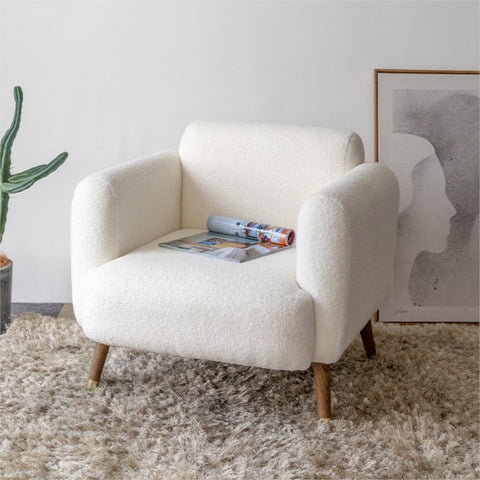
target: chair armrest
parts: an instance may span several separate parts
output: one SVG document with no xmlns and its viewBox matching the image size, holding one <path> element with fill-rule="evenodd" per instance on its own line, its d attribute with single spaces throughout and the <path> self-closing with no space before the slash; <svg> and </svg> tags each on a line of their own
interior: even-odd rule
<svg viewBox="0 0 480 480">
<path fill-rule="evenodd" d="M 392 280 L 397 225 L 399 192 L 397 179 L 388 167 L 375 163 L 365 163 L 356 167 L 339 179 L 306 200 L 300 209 L 297 231 L 297 283 L 312 296 L 315 312 L 315 342 L 313 362 L 334 363 L 383 302 Z"/>
<path fill-rule="evenodd" d="M 81 303 L 82 280 L 88 271 L 120 256 L 167 233 L 180 228 L 181 214 L 181 168 L 178 153 L 173 151 L 167 151 L 129 162 L 92 174 L 80 182 L 75 191 L 72 204 L 71 223 L 71 246 L 73 298 L 76 315 Z"/>
</svg>

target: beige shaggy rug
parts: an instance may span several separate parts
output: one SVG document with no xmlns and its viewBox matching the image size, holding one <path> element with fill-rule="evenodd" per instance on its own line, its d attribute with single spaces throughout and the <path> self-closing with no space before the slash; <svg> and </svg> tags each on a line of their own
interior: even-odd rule
<svg viewBox="0 0 480 480">
<path fill-rule="evenodd" d="M 0 338 L 0 479 L 225 479 L 470 479 L 479 478 L 479 446 L 478 327 L 465 325 L 426 325 L 422 326 L 374 325 L 378 354 L 376 359 L 366 360 L 360 339 L 356 340 L 332 369 L 334 422 L 324 425 L 316 419 L 312 372 L 281 372 L 199 361 L 112 348 L 106 363 L 102 382 L 97 390 L 89 392 L 84 389 L 92 348 L 73 319 L 56 319 L 28 313 L 16 317 L 7 333 Z"/>
</svg>

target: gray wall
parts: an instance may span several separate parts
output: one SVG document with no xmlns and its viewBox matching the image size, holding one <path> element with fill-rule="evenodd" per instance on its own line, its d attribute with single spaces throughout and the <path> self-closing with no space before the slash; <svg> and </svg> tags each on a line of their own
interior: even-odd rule
<svg viewBox="0 0 480 480">
<path fill-rule="evenodd" d="M 70 302 L 69 230 L 70 204 L 75 185 L 92 171 L 177 145 L 184 127 L 195 119 L 277 122 L 338 127 L 356 130 L 364 139 L 367 159 L 372 159 L 374 150 L 373 69 L 380 68 L 443 69 L 479 69 L 479 10 L 477 2 L 440 1 L 316 2 L 200 2 L 4 2 L 0 2 L 0 120 L 1 134 L 9 126 L 13 109 L 13 85 L 22 85 L 25 97 L 23 123 L 12 154 L 16 172 L 49 160 L 63 149 L 71 153 L 68 163 L 50 177 L 12 199 L 6 233 L 1 247 L 15 262 L 13 301 L 20 302 Z"/>
</svg>

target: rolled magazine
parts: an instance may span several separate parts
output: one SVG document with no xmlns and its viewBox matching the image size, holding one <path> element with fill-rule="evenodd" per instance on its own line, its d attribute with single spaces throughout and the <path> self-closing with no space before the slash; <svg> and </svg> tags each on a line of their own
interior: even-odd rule
<svg viewBox="0 0 480 480">
<path fill-rule="evenodd" d="M 294 241 L 295 235 L 293 230 L 286 228 L 273 226 L 252 221 L 247 221 L 234 218 L 215 215 L 211 215 L 207 221 L 207 227 L 209 231 L 248 239 L 257 240 L 263 243 L 273 243 L 286 246 L 291 246 Z"/>
<path fill-rule="evenodd" d="M 293 230 L 286 228 L 278 227 L 251 221 L 246 221 L 234 218 L 215 215 L 211 215 L 207 222 L 208 231 L 166 242 L 159 243 L 159 246 L 185 252 L 224 260 L 239 263 L 287 249 L 292 245 L 295 237 Z"/>
</svg>

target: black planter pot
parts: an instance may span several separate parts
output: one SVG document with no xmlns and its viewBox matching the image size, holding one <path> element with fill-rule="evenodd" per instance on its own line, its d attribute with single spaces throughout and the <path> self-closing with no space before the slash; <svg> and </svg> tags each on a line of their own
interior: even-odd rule
<svg viewBox="0 0 480 480">
<path fill-rule="evenodd" d="M 11 310 L 11 301 L 12 279 L 13 263 L 9 260 L 5 267 L 0 268 L 0 334 L 5 333 L 7 324 L 10 322 Z"/>
</svg>

